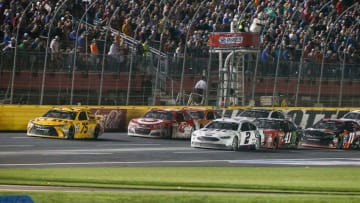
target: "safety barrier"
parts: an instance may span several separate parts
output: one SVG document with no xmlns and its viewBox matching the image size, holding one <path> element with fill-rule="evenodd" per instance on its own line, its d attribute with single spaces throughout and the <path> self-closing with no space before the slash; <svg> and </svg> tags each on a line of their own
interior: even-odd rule
<svg viewBox="0 0 360 203">
<path fill-rule="evenodd" d="M 125 132 L 127 129 L 128 122 L 133 118 L 139 117 L 152 108 L 183 108 L 183 106 L 87 106 L 92 112 L 105 116 L 105 123 L 106 131 Z M 48 110 L 55 106 L 45 105 L 0 105 L 0 131 L 25 131 L 28 121 L 33 118 L 41 116 Z M 311 126 L 314 123 L 322 118 L 339 118 L 346 113 L 353 110 L 360 109 L 358 108 L 301 108 L 290 107 L 286 108 L 271 108 L 281 110 L 298 125 L 304 128 Z M 217 109 L 218 112 L 225 117 L 232 117 L 238 115 L 240 112 L 249 107 L 233 107 L 229 108 Z M 207 106 L 205 108 L 211 108 L 213 107 Z"/>
</svg>

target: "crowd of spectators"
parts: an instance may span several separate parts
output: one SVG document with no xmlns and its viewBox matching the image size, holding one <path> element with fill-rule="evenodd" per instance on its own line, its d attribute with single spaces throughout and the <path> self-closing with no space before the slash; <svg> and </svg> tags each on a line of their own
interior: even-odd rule
<svg viewBox="0 0 360 203">
<path fill-rule="evenodd" d="M 140 47 L 137 53 L 146 54 L 149 49 L 149 43 L 156 48 L 160 45 L 160 50 L 175 57 L 183 57 L 185 45 L 187 49 L 186 54 L 196 57 L 205 57 L 209 56 L 208 34 L 212 32 L 259 32 L 261 39 L 261 62 L 274 61 L 279 57 L 283 60 L 291 60 L 300 61 L 302 56 L 305 61 L 312 61 L 319 64 L 324 59 L 328 62 L 340 62 L 345 59 L 347 63 L 360 64 L 360 11 L 359 0 L 221 0 L 85 0 L 40 0 L 36 1 L 22 0 L 0 0 L 1 44 L 1 49 L 4 53 L 17 46 L 23 51 L 42 52 L 46 51 L 46 41 L 53 52 L 59 51 L 71 53 L 74 51 L 91 53 L 90 46 L 94 40 L 103 43 L 97 45 L 98 52 L 102 53 L 103 46 L 107 31 L 102 28 L 108 25 L 122 33 L 139 41 Z M 115 57 L 117 62 L 122 63 L 122 56 L 129 53 L 128 48 L 117 34 L 109 33 L 107 53 Z M 58 55 L 53 54 L 51 60 L 61 60 Z M 92 62 L 98 64 L 98 58 Z"/>
</svg>

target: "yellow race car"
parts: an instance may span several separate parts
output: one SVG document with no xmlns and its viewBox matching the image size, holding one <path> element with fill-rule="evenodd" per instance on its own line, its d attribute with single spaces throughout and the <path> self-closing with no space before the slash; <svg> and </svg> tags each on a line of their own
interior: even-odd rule
<svg viewBox="0 0 360 203">
<path fill-rule="evenodd" d="M 84 107 L 55 107 L 46 112 L 42 117 L 38 117 L 29 121 L 27 127 L 27 136 L 33 136 L 54 138 L 69 139 L 96 139 L 104 133 L 104 123 L 102 115 L 96 115 L 90 112 L 88 108 Z"/>
</svg>

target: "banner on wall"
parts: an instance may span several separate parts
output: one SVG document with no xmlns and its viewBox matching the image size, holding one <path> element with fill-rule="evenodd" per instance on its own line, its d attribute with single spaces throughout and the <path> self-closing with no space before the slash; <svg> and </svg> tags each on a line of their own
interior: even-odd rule
<svg viewBox="0 0 360 203">
<path fill-rule="evenodd" d="M 224 33 L 220 32 L 222 33 L 211 33 L 209 34 L 208 45 L 211 47 L 227 48 L 228 47 L 259 47 L 259 34 L 257 33 Z"/>
</svg>

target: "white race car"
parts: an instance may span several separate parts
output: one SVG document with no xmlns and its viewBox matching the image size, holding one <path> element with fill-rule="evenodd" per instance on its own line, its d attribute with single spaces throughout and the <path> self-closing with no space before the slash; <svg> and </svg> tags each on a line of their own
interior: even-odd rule
<svg viewBox="0 0 360 203">
<path fill-rule="evenodd" d="M 219 119 L 216 119 L 207 124 L 204 128 L 197 130 L 192 133 L 191 140 L 191 147 L 204 148 L 211 148 L 232 150 L 237 151 L 240 149 L 251 149 L 258 150 L 263 144 L 264 140 L 264 136 L 252 122 L 245 120 L 237 120 L 229 118 L 223 118 Z"/>
</svg>

